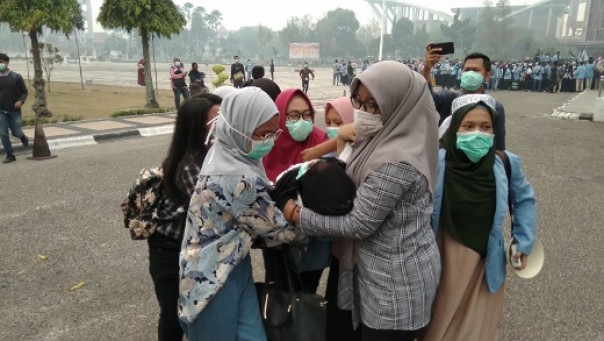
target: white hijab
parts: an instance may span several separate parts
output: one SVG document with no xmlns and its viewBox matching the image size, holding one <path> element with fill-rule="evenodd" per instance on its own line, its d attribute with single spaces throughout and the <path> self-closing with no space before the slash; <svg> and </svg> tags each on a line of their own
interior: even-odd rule
<svg viewBox="0 0 604 341">
<path fill-rule="evenodd" d="M 261 159 L 248 158 L 248 145 L 255 129 L 279 114 L 278 110 L 271 98 L 258 87 L 247 87 L 233 92 L 224 97 L 221 106 L 221 111 L 216 124 L 216 139 L 205 160 L 199 176 L 218 175 L 243 175 L 260 177 L 268 183 L 268 179 Z"/>
</svg>

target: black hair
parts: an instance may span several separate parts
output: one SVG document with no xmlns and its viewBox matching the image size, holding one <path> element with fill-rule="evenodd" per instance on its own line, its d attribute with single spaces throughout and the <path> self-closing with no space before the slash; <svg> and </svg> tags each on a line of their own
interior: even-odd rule
<svg viewBox="0 0 604 341">
<path fill-rule="evenodd" d="M 194 66 L 198 66 L 198 63 L 194 62 L 190 65 Z"/>
<path fill-rule="evenodd" d="M 239 56 L 237 55 L 235 55 L 234 58 L 239 58 Z"/>
<path fill-rule="evenodd" d="M 251 76 L 252 74 L 252 79 L 256 79 L 263 78 L 265 74 L 265 70 L 263 66 L 259 65 L 256 65 L 252 67 Z"/>
<path fill-rule="evenodd" d="M 202 95 L 213 95 L 211 96 L 195 96 L 185 101 L 178 111 L 172 141 L 166 157 L 162 165 L 164 172 L 164 187 L 170 200 L 178 204 L 186 203 L 186 194 L 181 192 L 179 184 L 183 183 L 183 179 L 181 178 L 182 170 L 186 165 L 194 161 L 202 163 L 208 149 L 205 143 L 206 136 L 208 132 L 207 120 L 210 109 L 215 105 L 220 105 L 222 99 L 218 96 L 210 94 L 199 94 Z"/>
<path fill-rule="evenodd" d="M 467 60 L 472 59 L 482 59 L 483 61 L 483 66 L 486 72 L 490 72 L 491 70 L 491 62 L 490 58 L 486 55 L 477 51 L 466 56 L 464 60 L 464 65 Z"/>
<path fill-rule="evenodd" d="M 8 55 L 4 53 L 0 53 L 0 61 L 5 62 L 9 62 L 10 60 L 10 59 Z"/>
</svg>

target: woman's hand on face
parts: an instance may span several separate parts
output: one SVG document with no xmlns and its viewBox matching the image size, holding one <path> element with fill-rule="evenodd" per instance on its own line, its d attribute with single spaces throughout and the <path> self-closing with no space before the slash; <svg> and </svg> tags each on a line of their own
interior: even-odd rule
<svg viewBox="0 0 604 341">
<path fill-rule="evenodd" d="M 343 125 L 339 128 L 337 137 L 347 142 L 353 142 L 356 140 L 356 136 L 357 134 L 356 129 L 353 123 Z"/>
</svg>

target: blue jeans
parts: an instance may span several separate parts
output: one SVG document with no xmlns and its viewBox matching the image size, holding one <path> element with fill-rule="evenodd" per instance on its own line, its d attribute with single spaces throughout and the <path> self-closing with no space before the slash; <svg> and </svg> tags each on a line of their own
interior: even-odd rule
<svg viewBox="0 0 604 341">
<path fill-rule="evenodd" d="M 9 128 L 11 131 L 13 136 L 21 139 L 24 135 L 21 128 L 22 124 L 21 112 L 18 111 L 14 112 L 8 112 L 0 110 L 0 139 L 5 151 L 7 155 L 13 155 L 13 150 L 9 135 Z"/>
<path fill-rule="evenodd" d="M 198 316 L 192 324 L 186 324 L 181 320 L 181 325 L 189 341 L 267 341 L 261 316 L 255 287 L 252 276 L 251 258 L 247 256 L 233 269 L 224 285 L 216 294 Z"/>
<path fill-rule="evenodd" d="M 187 87 L 183 87 L 181 88 L 173 88 L 174 97 L 174 101 L 176 110 L 180 110 L 180 99 L 181 93 L 184 98 L 186 101 L 190 97 L 188 88 Z"/>
</svg>

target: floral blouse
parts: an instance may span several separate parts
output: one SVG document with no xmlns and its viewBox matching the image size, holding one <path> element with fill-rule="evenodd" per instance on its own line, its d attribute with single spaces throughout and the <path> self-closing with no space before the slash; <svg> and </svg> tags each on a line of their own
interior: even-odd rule
<svg viewBox="0 0 604 341">
<path fill-rule="evenodd" d="M 288 224 L 282 213 L 274 204 L 267 192 L 268 184 L 258 177 L 221 175 L 200 178 L 191 198 L 179 261 L 180 265 L 179 317 L 184 321 L 191 324 L 212 298 L 222 287 L 227 280 L 230 273 L 241 260 L 248 256 L 254 240 L 260 236 L 267 247 L 304 239 L 303 235 L 296 233 L 293 227 Z"/>
</svg>

